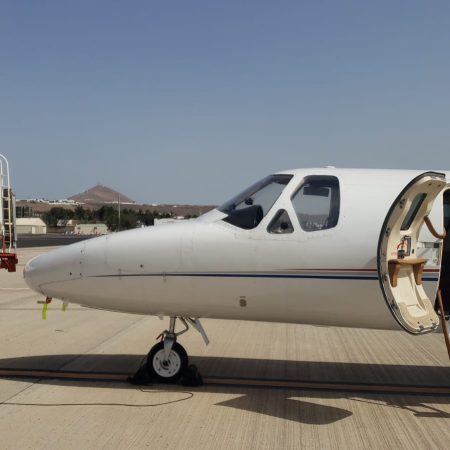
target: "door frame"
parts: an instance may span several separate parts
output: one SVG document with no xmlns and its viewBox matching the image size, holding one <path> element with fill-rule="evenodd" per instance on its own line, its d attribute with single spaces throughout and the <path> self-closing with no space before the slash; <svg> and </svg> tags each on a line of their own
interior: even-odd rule
<svg viewBox="0 0 450 450">
<path fill-rule="evenodd" d="M 405 199 L 414 200 L 407 193 L 424 178 L 430 178 L 435 185 L 427 195 L 431 194 L 435 197 L 426 201 L 426 211 L 421 203 L 411 223 L 417 223 L 419 213 L 423 214 L 423 218 L 428 214 L 437 198 L 447 185 L 446 177 L 444 173 L 429 171 L 419 175 L 409 182 L 401 191 L 389 209 L 381 229 L 377 250 L 377 266 L 379 283 L 386 303 L 393 316 L 403 329 L 411 334 L 422 334 L 435 331 L 439 324 L 439 319 L 434 310 L 434 304 L 424 292 L 422 284 L 417 282 L 415 284 L 411 281 L 411 294 L 416 296 L 416 303 L 409 306 L 417 306 L 424 310 L 424 315 L 415 317 L 414 319 L 423 317 L 429 320 L 424 324 L 417 320 L 418 325 L 413 325 L 411 320 L 413 316 L 409 316 L 408 306 L 405 302 L 397 301 L 406 295 L 394 285 L 389 270 L 389 261 L 397 259 L 388 256 L 388 248 L 390 238 L 393 215 L 397 213 L 398 217 L 394 222 L 395 227 L 401 227 L 401 223 L 409 213 L 410 208 L 404 209 Z M 413 271 L 413 266 L 405 265 L 402 270 L 408 272 L 409 278 L 411 280 Z M 416 257 L 410 254 L 403 257 L 405 262 Z M 421 227 L 415 229 L 415 238 L 419 235 Z M 413 253 L 418 254 L 415 246 Z M 417 245 L 417 241 L 411 245 Z"/>
<path fill-rule="evenodd" d="M 450 275 L 450 252 L 446 255 L 444 254 L 446 243 L 450 241 L 450 217 L 449 219 L 449 223 L 447 223 L 446 237 L 444 238 L 443 243 L 441 262 L 441 268 L 439 280 L 439 289 L 441 289 L 442 284 L 443 272 L 442 270 L 444 266 L 448 268 L 448 272 Z M 450 290 L 442 292 L 442 298 L 446 315 L 450 315 Z M 450 188 L 443 191 L 443 209 L 446 204 L 445 199 L 446 194 L 449 198 L 448 204 L 450 208 Z M 443 215 L 445 221 L 445 212 Z M 447 304 L 449 308 L 445 308 Z M 449 282 L 449 288 L 450 286 L 450 280 Z"/>
</svg>

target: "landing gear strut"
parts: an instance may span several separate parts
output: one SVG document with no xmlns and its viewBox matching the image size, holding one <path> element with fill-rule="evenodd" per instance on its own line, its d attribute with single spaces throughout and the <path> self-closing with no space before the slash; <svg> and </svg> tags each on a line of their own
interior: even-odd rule
<svg viewBox="0 0 450 450">
<path fill-rule="evenodd" d="M 199 319 L 178 317 L 183 324 L 185 328 L 177 333 L 175 327 L 177 317 L 171 317 L 169 329 L 164 331 L 157 337 L 161 339 L 159 343 L 152 347 L 147 357 L 146 367 L 147 371 L 151 378 L 157 381 L 167 383 L 173 383 L 179 380 L 188 367 L 188 356 L 186 350 L 177 342 L 177 337 L 189 330 L 189 325 L 192 325 L 202 336 L 207 346 L 209 341 Z"/>
</svg>

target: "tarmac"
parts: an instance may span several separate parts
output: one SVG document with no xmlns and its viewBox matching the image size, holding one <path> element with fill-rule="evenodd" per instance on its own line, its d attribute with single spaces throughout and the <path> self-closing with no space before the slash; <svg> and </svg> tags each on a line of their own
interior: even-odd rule
<svg viewBox="0 0 450 450">
<path fill-rule="evenodd" d="M 19 234 L 18 236 L 17 247 L 21 249 L 23 248 L 40 247 L 63 246 L 78 242 L 95 237 L 91 235 L 61 234 L 47 234 L 43 235 L 27 234 Z"/>
<path fill-rule="evenodd" d="M 416 337 L 400 331 L 382 331 L 206 319 L 202 321 L 211 343 L 206 347 L 200 335 L 192 329 L 178 340 L 188 351 L 191 363 L 196 365 L 206 380 L 220 380 L 217 384 L 208 383 L 199 387 L 153 385 L 142 387 L 133 386 L 123 381 L 107 381 L 100 374 L 131 374 L 135 372 L 158 335 L 169 324 L 157 318 L 92 310 L 71 304 L 64 313 L 58 300 L 51 303 L 45 321 L 41 319 L 40 297 L 27 288 L 22 278 L 22 269 L 26 260 L 50 248 L 20 249 L 18 273 L 0 272 L 0 369 L 31 371 L 61 371 L 79 374 L 67 379 L 43 376 L 18 377 L 4 374 L 0 376 L 0 449 L 156 448 L 160 449 L 309 448 L 450 448 L 450 395 L 426 395 L 415 392 L 413 388 L 423 386 L 450 389 L 450 366 L 442 333 Z M 337 385 L 326 389 L 274 387 L 283 380 L 313 384 L 322 383 Z M 342 384 L 379 386 L 379 392 L 346 389 Z M 401 393 L 385 392 L 383 386 L 412 386 Z M 263 384 L 255 387 L 255 379 Z"/>
</svg>

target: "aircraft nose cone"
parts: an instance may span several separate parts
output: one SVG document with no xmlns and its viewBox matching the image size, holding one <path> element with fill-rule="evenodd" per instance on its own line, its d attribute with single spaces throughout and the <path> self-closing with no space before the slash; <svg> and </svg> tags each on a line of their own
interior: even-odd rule
<svg viewBox="0 0 450 450">
<path fill-rule="evenodd" d="M 37 256 L 29 261 L 25 266 L 23 273 L 24 279 L 29 288 L 37 292 L 42 292 L 39 290 L 40 280 L 39 273 L 42 272 L 42 264 L 39 262 L 40 256 Z"/>
<path fill-rule="evenodd" d="M 26 284 L 33 290 L 48 296 L 51 285 L 59 284 L 63 282 L 76 279 L 81 276 L 80 269 L 83 246 L 78 244 L 73 244 L 38 256 L 32 259 L 26 264 L 23 274 Z"/>
</svg>

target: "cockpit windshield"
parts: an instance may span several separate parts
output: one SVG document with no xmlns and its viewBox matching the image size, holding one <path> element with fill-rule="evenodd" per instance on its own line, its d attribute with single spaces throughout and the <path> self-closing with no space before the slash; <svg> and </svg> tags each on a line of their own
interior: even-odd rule
<svg viewBox="0 0 450 450">
<path fill-rule="evenodd" d="M 218 210 L 228 215 L 224 220 L 231 224 L 244 229 L 252 229 L 257 226 L 269 211 L 291 179 L 294 175 L 279 174 L 268 176 L 254 184 L 247 189 L 219 207 Z"/>
</svg>

